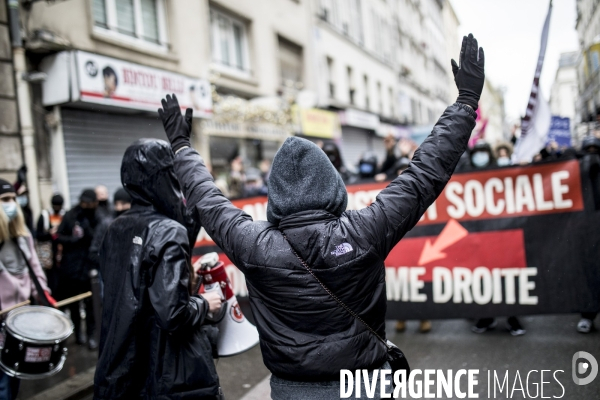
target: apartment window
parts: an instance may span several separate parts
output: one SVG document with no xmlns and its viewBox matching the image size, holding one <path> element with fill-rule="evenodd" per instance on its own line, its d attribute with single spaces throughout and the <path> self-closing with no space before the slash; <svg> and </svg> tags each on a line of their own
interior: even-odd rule
<svg viewBox="0 0 600 400">
<path fill-rule="evenodd" d="M 349 93 L 349 100 L 350 104 L 354 105 L 355 104 L 355 100 L 354 98 L 355 94 L 355 90 L 353 80 L 353 73 L 352 69 L 349 65 L 347 68 L 347 81 Z"/>
<path fill-rule="evenodd" d="M 213 61 L 224 66 L 238 71 L 249 72 L 250 68 L 248 50 L 247 26 L 243 21 L 216 10 L 210 10 L 211 36 L 211 43 L 212 57 Z"/>
<path fill-rule="evenodd" d="M 140 43 L 157 45 L 167 47 L 165 21 L 164 0 L 93 0 L 92 5 L 92 12 L 94 20 L 94 25 L 98 32 L 114 35 L 127 40 L 133 40 Z"/>
<path fill-rule="evenodd" d="M 381 87 L 381 83 L 379 82 L 377 82 L 377 93 L 378 99 L 379 105 L 378 103 L 379 109 L 379 113 L 382 114 L 383 114 L 383 99 Z"/>
<path fill-rule="evenodd" d="M 393 117 L 394 117 L 395 113 L 394 104 L 394 99 L 393 90 L 390 86 L 389 91 L 389 98 L 390 112 L 390 116 Z"/>
<path fill-rule="evenodd" d="M 370 108 L 369 88 L 369 84 L 368 77 L 367 75 L 364 75 L 363 79 L 364 83 L 365 103 L 365 109 L 369 110 Z"/>
<path fill-rule="evenodd" d="M 281 37 L 278 37 L 279 55 L 281 82 L 283 86 L 295 85 L 298 83 L 302 82 L 303 62 L 302 47 L 295 44 Z"/>
<path fill-rule="evenodd" d="M 331 22 L 332 14 L 332 3 L 331 5 L 332 0 L 320 0 L 320 11 L 319 16 L 322 20 L 326 21 Z"/>
<path fill-rule="evenodd" d="M 327 76 L 328 80 L 329 94 L 330 98 L 335 98 L 335 89 L 334 76 L 335 76 L 333 68 L 333 59 L 329 57 L 326 58 L 327 68 Z"/>
<path fill-rule="evenodd" d="M 355 0 L 350 2 L 350 12 L 353 28 L 355 38 L 361 46 L 363 43 L 362 14 L 360 0 Z"/>
</svg>

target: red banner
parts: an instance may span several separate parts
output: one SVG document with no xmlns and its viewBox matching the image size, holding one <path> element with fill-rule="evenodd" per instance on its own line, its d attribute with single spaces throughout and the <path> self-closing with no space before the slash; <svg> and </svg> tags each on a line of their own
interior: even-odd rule
<svg viewBox="0 0 600 400">
<path fill-rule="evenodd" d="M 455 174 L 439 197 L 428 209 L 420 220 L 419 225 L 445 223 L 451 220 L 461 221 L 539 215 L 579 211 L 583 210 L 583 205 L 579 164 L 576 160 L 565 162 Z M 347 186 L 348 198 L 348 210 L 358 210 L 369 206 L 390 182 L 352 185 Z M 267 196 L 235 200 L 232 204 L 242 209 L 256 220 L 266 220 Z M 215 245 L 202 229 L 195 246 Z"/>
</svg>

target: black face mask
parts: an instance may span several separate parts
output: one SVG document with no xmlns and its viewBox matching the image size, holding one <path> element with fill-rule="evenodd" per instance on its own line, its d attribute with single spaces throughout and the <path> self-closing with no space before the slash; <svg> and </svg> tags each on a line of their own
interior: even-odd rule
<svg viewBox="0 0 600 400">
<path fill-rule="evenodd" d="M 91 219 L 95 217 L 96 209 L 94 208 L 82 208 L 82 213 L 83 217 L 87 219 Z"/>
<path fill-rule="evenodd" d="M 114 211 L 114 217 L 116 218 L 120 216 L 127 211 L 129 210 L 122 210 L 120 211 Z"/>
<path fill-rule="evenodd" d="M 98 203 L 99 207 L 107 207 L 108 205 L 108 200 L 100 200 Z"/>
</svg>

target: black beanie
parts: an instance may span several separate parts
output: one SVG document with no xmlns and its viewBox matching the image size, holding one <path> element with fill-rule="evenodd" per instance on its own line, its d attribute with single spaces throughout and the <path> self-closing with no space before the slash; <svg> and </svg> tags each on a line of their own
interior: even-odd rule
<svg viewBox="0 0 600 400">
<path fill-rule="evenodd" d="M 62 196 L 60 194 L 56 194 L 52 197 L 51 202 L 51 203 L 54 207 L 54 205 L 58 206 L 62 206 L 64 204 L 64 200 Z"/>
<path fill-rule="evenodd" d="M 132 202 L 131 197 L 127 191 L 123 188 L 119 188 L 115 193 L 113 199 L 113 203 L 115 203 L 119 201 L 127 203 L 131 203 Z"/>
<path fill-rule="evenodd" d="M 289 137 L 275 155 L 268 184 L 268 196 L 267 217 L 268 221 L 274 224 L 278 224 L 282 218 L 301 211 L 316 210 L 328 211 L 338 217 L 345 211 L 348 198 L 345 184 L 326 154 L 320 148 L 310 141 L 296 137 Z"/>
<path fill-rule="evenodd" d="M 8 181 L 1 179 L 0 180 L 0 195 L 2 195 L 6 193 L 12 193 L 16 194 L 16 192 L 12 184 L 11 185 Z"/>
<path fill-rule="evenodd" d="M 94 190 L 95 189 L 84 189 L 79 198 L 80 202 L 96 202 L 97 200 L 97 196 Z"/>
</svg>

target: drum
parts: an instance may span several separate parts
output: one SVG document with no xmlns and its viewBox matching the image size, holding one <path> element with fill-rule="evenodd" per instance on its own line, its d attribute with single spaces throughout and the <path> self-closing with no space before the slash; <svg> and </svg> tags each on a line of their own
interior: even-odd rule
<svg viewBox="0 0 600 400">
<path fill-rule="evenodd" d="M 53 308 L 42 306 L 23 306 L 9 312 L 0 329 L 0 369 L 9 375 L 21 379 L 40 379 L 51 376 L 59 372 L 62 368 L 66 359 L 67 351 L 65 344 L 68 337 L 72 334 L 74 327 L 70 319 L 62 312 Z"/>
</svg>

